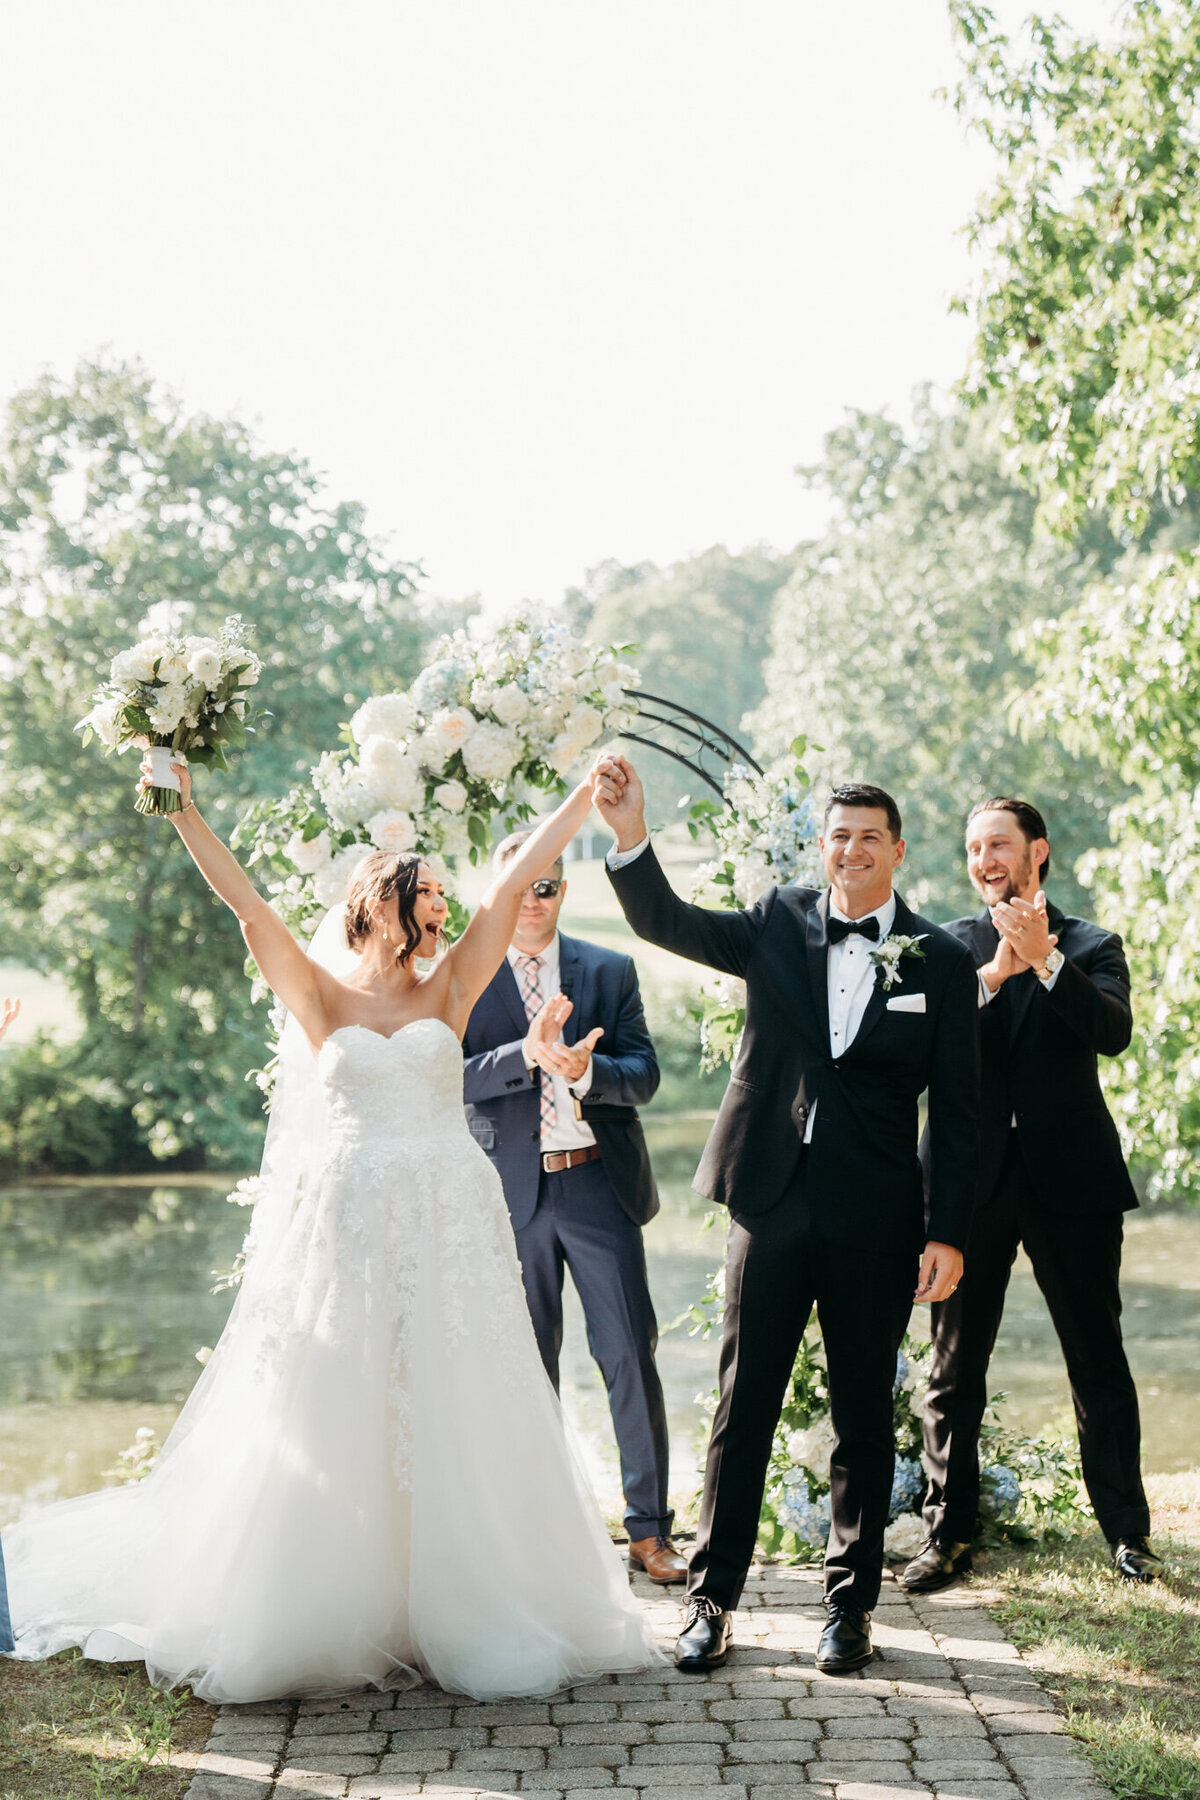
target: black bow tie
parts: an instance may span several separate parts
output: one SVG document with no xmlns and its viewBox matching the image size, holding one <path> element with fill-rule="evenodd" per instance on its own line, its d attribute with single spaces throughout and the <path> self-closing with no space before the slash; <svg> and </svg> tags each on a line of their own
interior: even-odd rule
<svg viewBox="0 0 1200 1800">
<path fill-rule="evenodd" d="M 828 921 L 828 936 L 830 944 L 838 944 L 852 934 L 857 934 L 876 942 L 879 937 L 879 922 L 876 916 L 869 916 L 861 920 L 851 921 L 830 917 Z"/>
</svg>

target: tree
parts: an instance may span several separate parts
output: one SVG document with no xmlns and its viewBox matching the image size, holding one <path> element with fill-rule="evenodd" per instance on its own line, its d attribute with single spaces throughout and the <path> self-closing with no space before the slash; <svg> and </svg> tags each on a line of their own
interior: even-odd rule
<svg viewBox="0 0 1200 1800">
<path fill-rule="evenodd" d="M 1071 35 L 1061 21 L 1035 21 L 1025 46 L 1013 46 L 984 7 L 953 0 L 965 67 L 957 104 L 993 145 L 998 171 L 972 227 L 980 265 L 970 302 L 977 328 L 969 395 L 999 410 L 1016 460 L 1035 489 L 1042 518 L 1062 533 L 1086 517 L 1108 521 L 1126 555 L 1057 628 L 1040 634 L 1043 680 L 1030 702 L 1029 723 L 1049 722 L 1082 753 L 1100 757 L 1135 789 L 1111 817 L 1117 847 L 1091 856 L 1086 868 L 1103 921 L 1126 935 L 1134 974 L 1136 1037 L 1108 1081 L 1132 1149 L 1157 1168 L 1151 1190 L 1200 1190 L 1200 1124 L 1195 1047 L 1200 985 L 1190 948 L 1200 935 L 1200 705 L 1191 675 L 1200 647 L 1200 235 L 1195 224 L 1200 152 L 1200 13 L 1185 0 L 1133 0 L 1106 42 Z"/>
<path fill-rule="evenodd" d="M 589 572 L 583 587 L 568 591 L 565 604 L 573 623 L 590 641 L 602 643 L 635 642 L 643 687 L 697 712 L 738 737 L 745 717 L 763 698 L 763 668 L 768 646 L 772 602 L 793 568 L 791 557 L 758 545 L 737 553 L 718 546 L 663 570 L 650 563 L 626 566 L 610 561 Z M 698 786 L 685 771 L 656 756 L 644 759 L 651 807 L 660 822 L 674 818 L 680 797 Z"/>
<path fill-rule="evenodd" d="M 413 603 L 417 573 L 366 535 L 359 506 L 329 503 L 305 462 L 264 450 L 238 423 L 187 415 L 138 368 L 85 363 L 66 384 L 48 376 L 12 401 L 0 454 L 0 619 L 6 651 L 0 663 L 0 953 L 66 975 L 84 1024 L 80 1044 L 58 1056 L 60 1082 L 49 1097 L 44 1046 L 27 1072 L 41 1102 L 43 1151 L 59 1161 L 104 1159 L 103 1131 L 72 1147 L 71 1094 L 107 1095 L 116 1143 L 129 1153 L 131 1115 L 139 1142 L 161 1157 L 188 1153 L 244 1162 L 254 1151 L 260 1105 L 244 1074 L 261 1057 L 266 1019 L 251 1012 L 239 932 L 178 848 L 170 826 L 133 812 L 134 764 L 84 750 L 73 730 L 114 652 L 132 642 L 144 615 L 204 632 L 235 611 L 253 623 L 265 668 L 258 692 L 271 714 L 231 775 L 213 778 L 207 807 L 227 833 L 244 802 L 283 789 L 336 741 L 341 722 L 369 692 L 411 680 L 425 637 Z M 22 1104 L 21 1067 L 9 1057 L 0 1153 L 38 1160 L 32 1116 L 13 1117 Z"/>
<path fill-rule="evenodd" d="M 827 437 L 822 464 L 802 473 L 834 497 L 834 518 L 825 537 L 800 549 L 791 580 L 777 597 L 764 701 L 754 718 L 755 745 L 770 762 L 789 762 L 789 744 L 799 732 L 808 738 L 807 771 L 819 783 L 868 779 L 896 794 L 910 847 L 902 882 L 907 897 L 943 918 L 977 904 L 966 881 L 960 828 L 973 801 L 1000 792 L 1029 796 L 1047 813 L 1054 838 L 1054 896 L 1070 910 L 1082 896 L 1071 870 L 1078 855 L 1105 837 L 1104 820 L 1117 786 L 1088 756 L 1072 756 L 1055 740 L 1025 743 L 1010 730 L 1009 713 L 1033 678 L 1032 661 L 1016 642 L 1016 629 L 1074 605 L 1083 587 L 1081 560 L 1073 551 L 1034 536 L 1034 503 L 1026 490 L 1003 472 L 992 432 L 985 418 L 936 411 L 926 395 L 916 397 L 911 435 L 883 415 L 857 412 Z"/>
</svg>

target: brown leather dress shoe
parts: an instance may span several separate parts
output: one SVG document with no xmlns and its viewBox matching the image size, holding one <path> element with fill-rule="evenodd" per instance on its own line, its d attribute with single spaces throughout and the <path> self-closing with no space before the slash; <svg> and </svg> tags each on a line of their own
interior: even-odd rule
<svg viewBox="0 0 1200 1800">
<path fill-rule="evenodd" d="M 643 1569 L 652 1581 L 663 1586 L 686 1581 L 688 1571 L 686 1562 L 676 1550 L 668 1536 L 657 1535 L 644 1539 L 630 1542 L 628 1547 L 629 1561 L 633 1567 Z"/>
</svg>

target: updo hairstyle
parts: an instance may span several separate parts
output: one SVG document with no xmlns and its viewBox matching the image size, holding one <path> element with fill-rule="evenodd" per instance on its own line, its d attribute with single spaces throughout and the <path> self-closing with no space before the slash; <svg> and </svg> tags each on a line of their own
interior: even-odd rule
<svg viewBox="0 0 1200 1800">
<path fill-rule="evenodd" d="M 388 851 L 374 851 L 365 856 L 355 868 L 350 884 L 345 913 L 347 941 L 353 949 L 358 950 L 373 933 L 371 915 L 374 908 L 396 894 L 399 902 L 399 920 L 406 941 L 397 956 L 401 966 L 409 962 L 421 944 L 422 934 L 414 919 L 414 909 L 418 890 L 421 856 L 412 852 L 398 854 Z"/>
</svg>

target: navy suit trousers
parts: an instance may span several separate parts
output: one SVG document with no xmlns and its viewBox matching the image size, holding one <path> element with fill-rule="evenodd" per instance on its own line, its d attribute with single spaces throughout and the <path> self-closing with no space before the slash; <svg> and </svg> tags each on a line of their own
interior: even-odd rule
<svg viewBox="0 0 1200 1800">
<path fill-rule="evenodd" d="M 569 1267 L 585 1313 L 589 1348 L 605 1381 L 619 1454 L 626 1505 L 625 1526 L 632 1541 L 670 1532 L 673 1517 L 667 1504 L 668 1440 L 664 1398 L 654 1359 L 658 1328 L 649 1289 L 641 1231 L 619 1204 L 601 1162 L 592 1161 L 561 1172 L 541 1174 L 537 1207 L 530 1222 L 514 1233 L 528 1302 L 542 1361 L 557 1391 L 563 1328 L 562 1301 L 564 1267 Z"/>
</svg>

